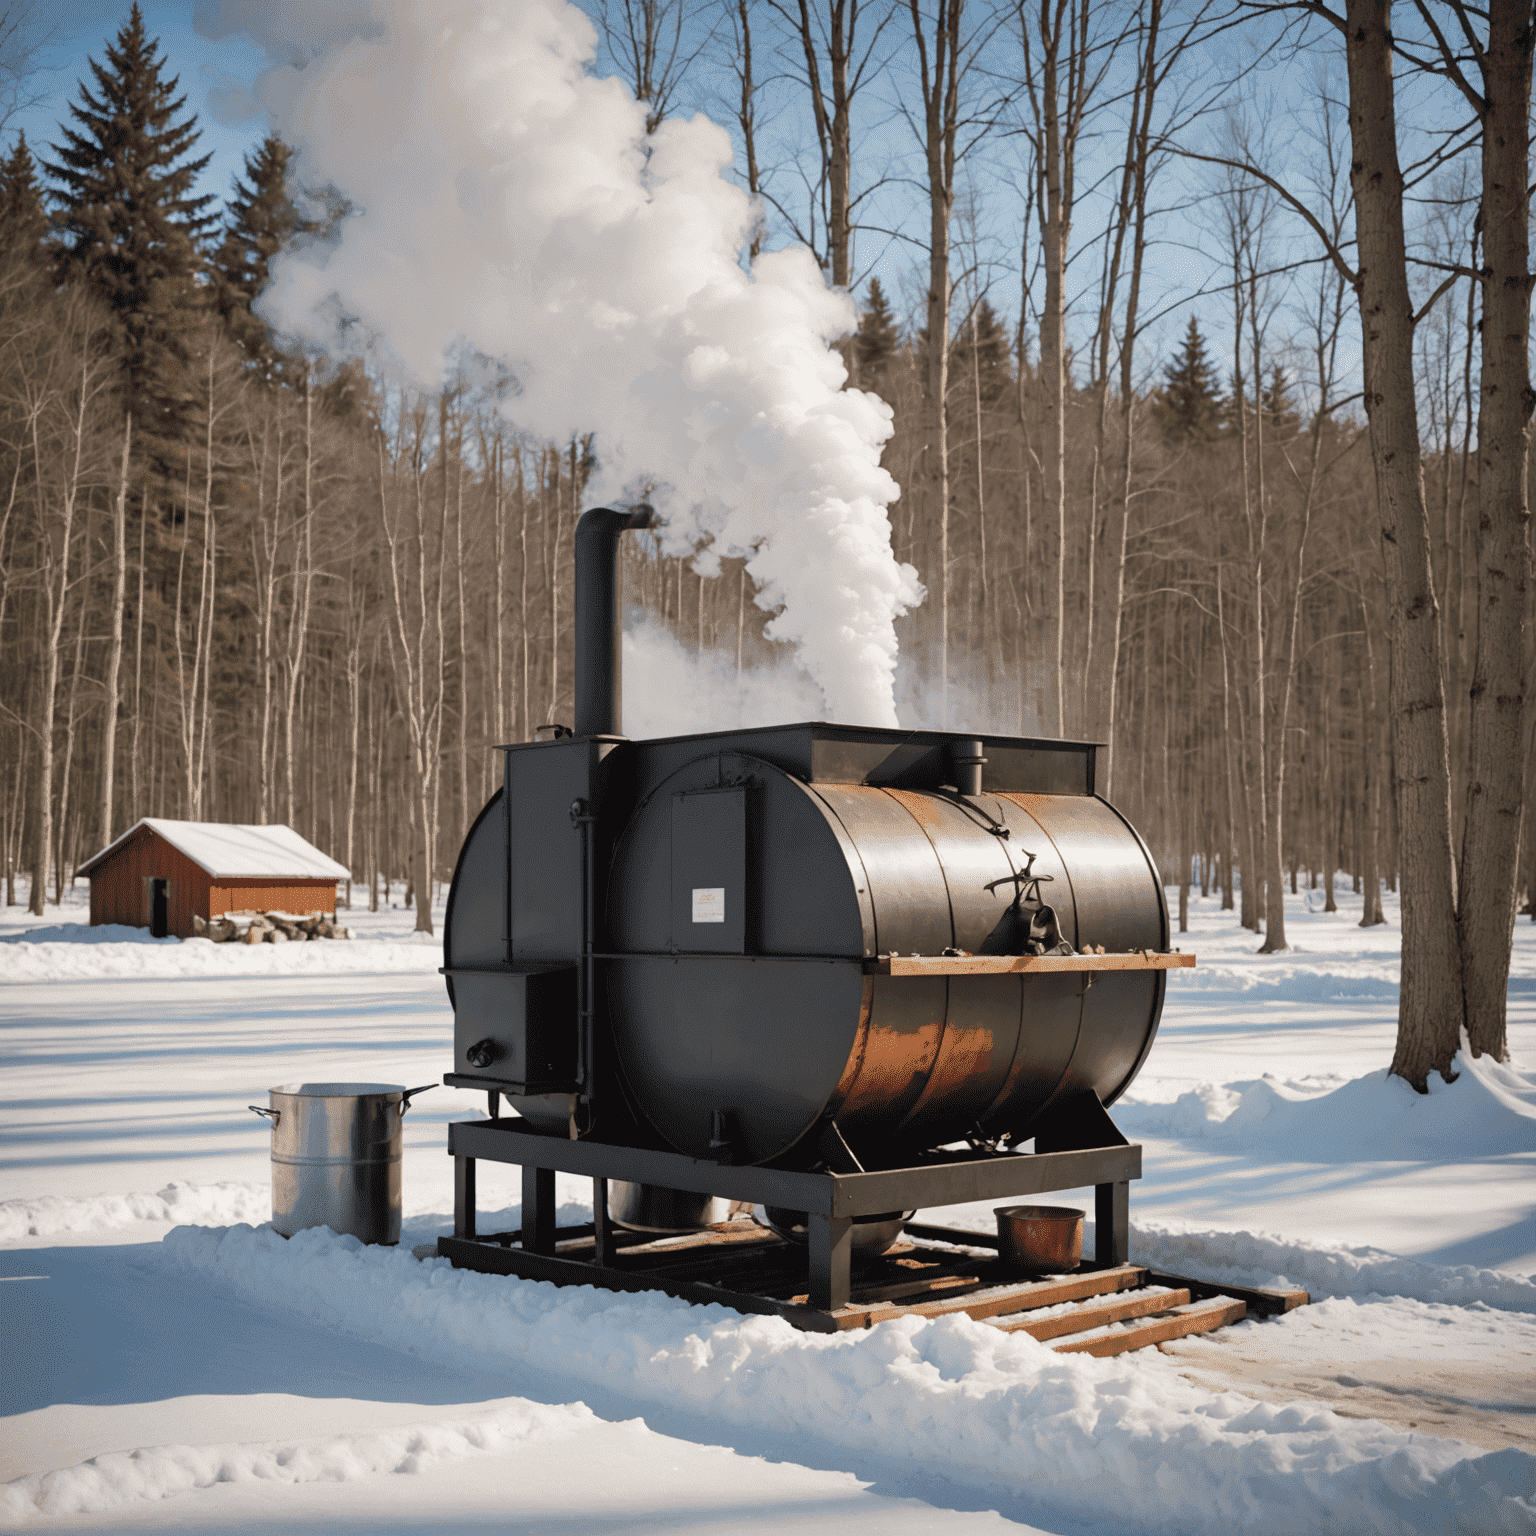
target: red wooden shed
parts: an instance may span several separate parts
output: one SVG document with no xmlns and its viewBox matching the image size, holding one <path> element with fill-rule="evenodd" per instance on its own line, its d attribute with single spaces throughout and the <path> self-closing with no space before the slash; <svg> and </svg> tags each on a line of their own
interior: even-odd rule
<svg viewBox="0 0 1536 1536">
<path fill-rule="evenodd" d="M 348 878 L 348 871 L 285 825 L 219 824 L 145 818 L 77 870 L 91 880 L 91 923 L 149 927 L 155 935 L 191 936 L 194 916 L 207 920 L 234 911 L 278 911 L 300 915 L 321 912 L 335 915 L 337 882 Z"/>
</svg>

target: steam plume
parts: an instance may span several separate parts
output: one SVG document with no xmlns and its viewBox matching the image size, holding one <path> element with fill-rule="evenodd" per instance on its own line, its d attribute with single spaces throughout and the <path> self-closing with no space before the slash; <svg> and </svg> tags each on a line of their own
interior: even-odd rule
<svg viewBox="0 0 1536 1536">
<path fill-rule="evenodd" d="M 878 463 L 892 414 L 876 396 L 842 389 L 846 371 L 827 342 L 851 328 L 851 301 L 827 287 L 811 255 L 796 249 L 760 256 L 749 275 L 739 260 L 754 214 L 747 195 L 722 174 L 732 158 L 728 135 L 704 118 L 667 122 L 647 141 L 643 110 L 621 82 L 589 73 L 596 38 L 589 20 L 565 0 L 200 0 L 196 22 L 206 36 L 248 32 L 274 61 L 254 85 L 254 98 L 295 153 L 299 184 L 335 186 L 352 205 L 335 241 L 281 256 L 261 307 L 279 331 L 340 356 L 367 338 L 416 383 L 435 385 L 462 344 L 507 364 L 521 389 L 505 408 L 517 425 L 543 437 L 595 429 L 602 471 L 591 497 L 616 497 L 644 483 L 667 516 L 673 553 L 707 537 L 706 572 L 720 555 L 747 555 L 762 607 L 783 607 L 769 634 L 794 643 L 834 718 L 894 726 L 895 618 L 923 596 L 913 569 L 894 560 L 886 511 L 900 490 Z"/>
</svg>

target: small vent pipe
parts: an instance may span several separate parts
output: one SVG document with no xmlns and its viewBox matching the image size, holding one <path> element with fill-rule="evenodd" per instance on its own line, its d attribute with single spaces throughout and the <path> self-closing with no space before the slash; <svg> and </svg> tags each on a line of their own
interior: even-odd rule
<svg viewBox="0 0 1536 1536">
<path fill-rule="evenodd" d="M 620 540 L 624 531 L 651 527 L 654 514 L 649 506 L 641 505 L 631 508 L 592 508 L 579 517 L 574 540 L 575 609 L 575 736 L 621 735 L 621 627 L 617 610 L 618 595 L 617 558 Z"/>
<path fill-rule="evenodd" d="M 963 796 L 979 796 L 982 792 L 982 770 L 987 761 L 982 740 L 971 738 L 952 739 L 948 745 L 952 776 L 958 793 Z"/>
</svg>

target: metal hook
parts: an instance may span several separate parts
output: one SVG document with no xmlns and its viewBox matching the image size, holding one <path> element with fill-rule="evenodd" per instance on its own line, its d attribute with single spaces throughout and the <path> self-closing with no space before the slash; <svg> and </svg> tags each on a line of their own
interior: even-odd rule
<svg viewBox="0 0 1536 1536">
<path fill-rule="evenodd" d="M 405 1090 L 402 1095 L 399 1108 L 399 1114 L 402 1119 L 409 1106 L 411 1098 L 415 1095 L 436 1087 L 438 1083 L 433 1083 Z"/>
</svg>

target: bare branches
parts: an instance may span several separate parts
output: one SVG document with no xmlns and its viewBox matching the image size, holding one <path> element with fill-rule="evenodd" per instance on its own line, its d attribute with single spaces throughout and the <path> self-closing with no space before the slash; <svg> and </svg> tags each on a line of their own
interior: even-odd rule
<svg viewBox="0 0 1536 1536">
<path fill-rule="evenodd" d="M 608 50 L 629 83 L 637 99 L 647 105 L 646 132 L 652 134 L 669 113 L 689 71 L 709 43 L 709 29 L 697 26 L 699 9 L 692 0 L 600 0 L 599 21 Z"/>
<path fill-rule="evenodd" d="M 43 99 L 44 93 L 36 83 L 44 50 L 53 37 L 41 24 L 42 8 L 32 0 L 7 0 L 0 8 L 0 139 L 4 136 L 11 120 L 18 114 L 36 105 Z"/>
<path fill-rule="evenodd" d="M 1353 286 L 1358 282 L 1358 275 L 1344 260 L 1341 246 L 1308 205 L 1279 179 L 1251 162 L 1180 148 L 1179 153 L 1185 158 L 1226 168 L 1263 183 L 1279 196 L 1318 236 L 1328 257 L 1345 280 Z"/>
</svg>

